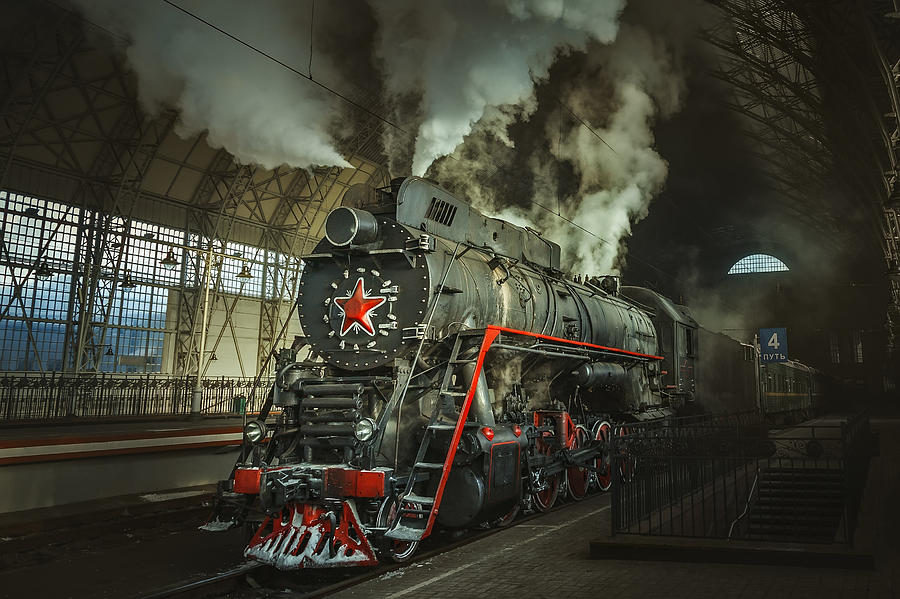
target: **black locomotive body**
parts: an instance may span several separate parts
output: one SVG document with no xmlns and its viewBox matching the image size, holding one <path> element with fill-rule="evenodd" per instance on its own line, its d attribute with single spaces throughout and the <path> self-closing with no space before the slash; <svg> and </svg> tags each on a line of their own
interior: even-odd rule
<svg viewBox="0 0 900 599">
<path fill-rule="evenodd" d="M 560 269 L 560 247 L 529 229 L 484 216 L 427 179 L 406 178 L 383 190 L 350 189 L 343 205 L 327 215 L 326 236 L 306 259 L 297 306 L 306 340 L 319 361 L 296 362 L 288 351 L 278 360 L 276 381 L 261 416 L 247 427 L 242 454 L 229 480 L 221 482 L 217 518 L 226 526 L 262 514 L 263 520 L 244 554 L 282 568 L 373 564 L 384 554 L 398 560 L 407 559 L 434 527 L 455 528 L 510 521 L 521 507 L 548 510 L 561 492 L 580 500 L 592 485 L 606 490 L 611 482 L 607 441 L 631 422 L 670 415 L 697 397 L 698 328 L 687 309 L 650 290 L 618 287 L 618 278 L 569 278 Z M 271 406 L 280 411 L 270 432 L 265 424 Z"/>
</svg>

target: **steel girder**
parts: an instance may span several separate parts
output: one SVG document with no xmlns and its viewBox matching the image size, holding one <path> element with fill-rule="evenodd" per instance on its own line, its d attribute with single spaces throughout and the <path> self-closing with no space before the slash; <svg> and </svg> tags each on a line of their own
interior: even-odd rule
<svg viewBox="0 0 900 599">
<path fill-rule="evenodd" d="M 721 50 L 721 67 L 713 74 L 733 87 L 734 98 L 727 106 L 744 115 L 749 121 L 747 136 L 755 140 L 757 149 L 751 152 L 765 164 L 775 190 L 791 199 L 782 206 L 791 217 L 802 220 L 826 240 L 834 239 L 833 224 L 821 217 L 821 207 L 815 204 L 816 193 L 811 193 L 811 186 L 821 185 L 831 168 L 832 160 L 821 116 L 822 110 L 811 51 L 811 42 L 800 21 L 780 0 L 726 0 L 717 3 L 724 16 L 722 22 L 704 33 L 704 38 Z"/>
<path fill-rule="evenodd" d="M 127 270 L 125 262 L 132 212 L 140 198 L 143 179 L 162 141 L 174 125 L 175 113 L 165 112 L 157 118 L 142 117 L 132 110 L 126 110 L 116 130 L 121 133 L 123 142 L 109 145 L 106 157 L 114 160 L 116 174 L 112 177 L 119 183 L 110 200 L 111 207 L 101 212 L 95 212 L 97 220 L 94 229 L 96 238 L 92 248 L 83 257 L 81 276 L 72 277 L 77 282 L 72 295 L 80 305 L 77 309 L 78 333 L 74 365 L 78 372 L 90 369 L 99 372 L 102 351 L 106 344 L 107 331 L 112 317 L 121 273 Z M 131 140 L 124 142 L 125 131 L 133 131 Z M 140 117 L 144 122 L 136 122 Z"/>
<path fill-rule="evenodd" d="M 723 24 L 707 32 L 706 39 L 722 50 L 724 57 L 718 76 L 734 85 L 736 99 L 731 107 L 754 121 L 752 137 L 758 142 L 758 154 L 767 164 L 775 185 L 799 203 L 799 210 L 820 221 L 819 191 L 833 185 L 843 190 L 844 201 L 837 216 L 841 222 L 860 222 L 856 214 L 863 214 L 867 236 L 851 230 L 848 235 L 867 241 L 873 252 L 883 252 L 892 281 L 894 326 L 900 327 L 900 231 L 897 212 L 900 207 L 898 159 L 900 99 L 900 13 L 896 0 L 874 0 L 864 3 L 842 0 L 714 0 L 725 17 Z"/>
<path fill-rule="evenodd" d="M 71 288 L 65 344 L 65 362 L 74 371 L 96 371 L 114 324 L 121 273 L 126 269 L 126 251 L 133 208 L 141 197 L 178 208 L 185 216 L 183 245 L 216 243 L 219 250 L 239 232 L 240 243 L 252 243 L 248 236 L 255 230 L 266 262 L 274 252 L 296 257 L 288 267 L 278 265 L 283 276 L 260 308 L 261 335 L 258 368 L 262 368 L 287 328 L 284 306 L 292 306 L 294 297 L 301 256 L 319 236 L 323 221 L 317 214 L 338 204 L 343 191 L 353 182 L 367 181 L 379 185 L 387 183 L 387 174 L 381 167 L 380 124 L 369 117 L 359 118 L 353 133 L 340 147 L 361 169 L 353 172 L 330 169 L 312 171 L 283 167 L 270 172 L 235 163 L 229 153 L 220 150 L 203 171 L 201 182 L 188 203 L 141 187 L 153 160 L 176 165 L 176 174 L 184 169 L 202 170 L 197 166 L 159 152 L 176 116 L 167 112 L 154 119 L 146 116 L 137 107 L 134 81 L 119 60 L 101 52 L 102 60 L 111 60 L 112 70 L 83 72 L 75 57 L 97 51 L 84 37 L 84 24 L 75 12 L 46 8 L 55 21 L 37 18 L 28 26 L 9 29 L 25 41 L 13 45 L 23 51 L 3 56 L 0 71 L 0 186 L 5 184 L 13 167 L 17 172 L 19 191 L 40 195 L 27 181 L 42 176 L 72 184 L 73 191 L 59 192 L 55 199 L 90 210 L 81 212 Z M 203 326 L 198 314 L 202 251 L 190 250 L 182 253 L 182 278 L 174 330 L 174 364 L 178 373 L 197 375 L 202 368 L 196 342 Z M 238 297 L 221 292 L 219 275 L 211 273 L 211 310 L 226 310 L 222 330 L 207 332 L 217 345 L 227 327 L 233 329 L 231 318 Z M 56 101 L 67 94 L 77 99 L 75 104 Z M 158 224 L 176 225 L 169 217 Z"/>
<path fill-rule="evenodd" d="M 55 82 L 60 70 L 68 63 L 71 56 L 82 43 L 83 35 L 79 22 L 69 14 L 61 14 L 51 36 L 46 35 L 37 21 L 26 30 L 18 30 L 21 35 L 18 43 L 10 44 L 14 47 L 21 45 L 30 49 L 30 57 L 17 69 L 11 64 L 18 57 L 8 53 L 1 58 L 6 76 L 3 101 L 0 107 L 0 189 L 6 185 L 9 169 L 26 128 L 32 121 L 48 91 Z M 26 38 L 31 39 L 31 44 L 23 43 Z"/>
<path fill-rule="evenodd" d="M 62 169 L 81 176 L 69 204 L 106 212 L 101 218 L 95 211 L 90 222 L 85 210 L 79 213 L 77 246 L 82 253 L 74 257 L 62 362 L 73 371 L 95 370 L 99 364 L 98 355 L 108 328 L 122 261 L 128 224 L 127 214 L 140 196 L 140 183 L 158 144 L 174 120 L 174 115 L 169 113 L 142 130 L 132 97 L 116 92 L 124 89 L 124 74 L 117 62 L 109 72 L 89 80 L 81 76 L 73 58 L 92 50 L 85 42 L 78 19 L 64 12 L 55 29 L 46 29 L 46 23 L 35 24 L 32 57 L 6 91 L 0 121 L 0 187 L 6 188 L 12 166 L 23 162 L 17 152 L 39 147 L 55 160 L 55 166 L 39 165 L 40 170 Z M 82 102 L 84 109 L 72 113 L 58 114 L 47 96 L 67 93 Z M 100 148 L 89 165 L 73 146 L 89 140 Z M 30 271 L 16 286 L 12 298 L 18 297 Z M 83 123 L 91 122 L 96 133 L 85 135 Z M 104 127 L 110 114 L 117 115 L 114 126 Z M 58 224 L 43 245 L 48 246 L 59 229 Z M 107 115 L 106 119 L 97 118 L 100 111 Z"/>
</svg>

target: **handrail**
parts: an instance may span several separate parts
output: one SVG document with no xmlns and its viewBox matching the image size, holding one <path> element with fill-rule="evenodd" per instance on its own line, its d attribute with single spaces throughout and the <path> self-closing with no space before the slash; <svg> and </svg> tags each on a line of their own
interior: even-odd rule
<svg viewBox="0 0 900 599">
<path fill-rule="evenodd" d="M 727 537 L 728 540 L 731 540 L 733 532 L 735 526 L 742 518 L 748 514 L 752 500 L 752 497 L 758 481 L 759 473 L 759 469 L 757 468 L 753 483 L 750 490 L 744 510 L 731 524 Z"/>
<path fill-rule="evenodd" d="M 402 406 L 413 374 L 420 357 L 425 342 L 441 295 L 450 271 L 458 255 L 459 249 L 462 242 L 457 242 L 440 282 L 434 293 L 428 316 L 425 324 L 424 331 L 417 348 L 413 359 L 411 362 L 410 371 L 402 383 L 402 388 L 398 394 L 397 404 L 390 407 L 391 411 L 396 410 L 397 416 L 397 430 L 400 431 L 400 426 L 402 410 Z M 395 461 L 394 466 L 396 471 L 398 467 L 400 436 L 397 433 L 395 447 Z"/>
</svg>

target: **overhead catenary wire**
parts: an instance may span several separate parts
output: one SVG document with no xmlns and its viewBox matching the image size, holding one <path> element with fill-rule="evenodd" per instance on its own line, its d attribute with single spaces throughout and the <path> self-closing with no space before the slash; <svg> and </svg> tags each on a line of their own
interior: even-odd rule
<svg viewBox="0 0 900 599">
<path fill-rule="evenodd" d="M 560 98 L 557 97 L 557 101 L 560 105 L 564 109 L 583 126 L 598 139 L 608 148 L 614 153 L 618 155 L 618 152 L 584 120 L 569 107 L 565 105 Z"/>
<path fill-rule="evenodd" d="M 334 95 L 349 104 L 384 123 L 408 135 L 412 135 L 412 133 L 389 119 L 369 109 L 340 92 L 313 78 L 310 73 L 304 73 L 266 52 L 258 48 L 205 19 L 191 12 L 170 0 L 161 1 L 215 30 L 236 42 L 259 54 Z"/>
<path fill-rule="evenodd" d="M 315 0 L 311 0 L 310 18 L 309 45 L 308 79 L 312 80 L 312 70 L 311 72 L 313 57 L 313 36 L 314 32 L 315 10 Z"/>
</svg>

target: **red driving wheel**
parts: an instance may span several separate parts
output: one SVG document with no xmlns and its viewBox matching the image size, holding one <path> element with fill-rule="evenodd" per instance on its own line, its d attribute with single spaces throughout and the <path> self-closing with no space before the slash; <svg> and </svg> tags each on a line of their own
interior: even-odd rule
<svg viewBox="0 0 900 599">
<path fill-rule="evenodd" d="M 585 467 L 571 466 L 566 469 L 568 495 L 575 500 L 580 500 L 584 498 L 587 493 L 591 478 L 590 470 Z M 590 434 L 584 426 L 579 424 L 575 429 L 572 449 L 578 449 L 584 447 L 590 438 Z"/>
<path fill-rule="evenodd" d="M 619 453 L 622 457 L 620 464 L 620 474 L 623 482 L 628 482 L 633 478 L 634 470 L 633 460 L 627 457 L 620 444 Z M 616 433 L 620 440 L 631 433 L 630 427 L 624 425 L 620 425 L 617 430 Z"/>
<path fill-rule="evenodd" d="M 549 510 L 554 504 L 558 496 L 559 490 L 559 474 L 555 474 L 548 476 L 541 474 L 540 481 L 544 487 L 542 490 L 532 493 L 532 497 L 536 508 L 540 511 L 544 512 Z M 549 455 L 553 454 L 553 449 L 549 444 L 545 444 L 539 451 L 544 454 Z"/>
<path fill-rule="evenodd" d="M 611 458 L 609 448 L 610 437 L 612 428 L 609 422 L 605 421 L 598 421 L 594 426 L 594 439 L 603 442 L 603 449 L 600 457 L 595 460 L 594 466 L 596 469 L 594 476 L 601 491 L 608 491 L 611 486 L 612 481 L 611 468 Z"/>
</svg>

